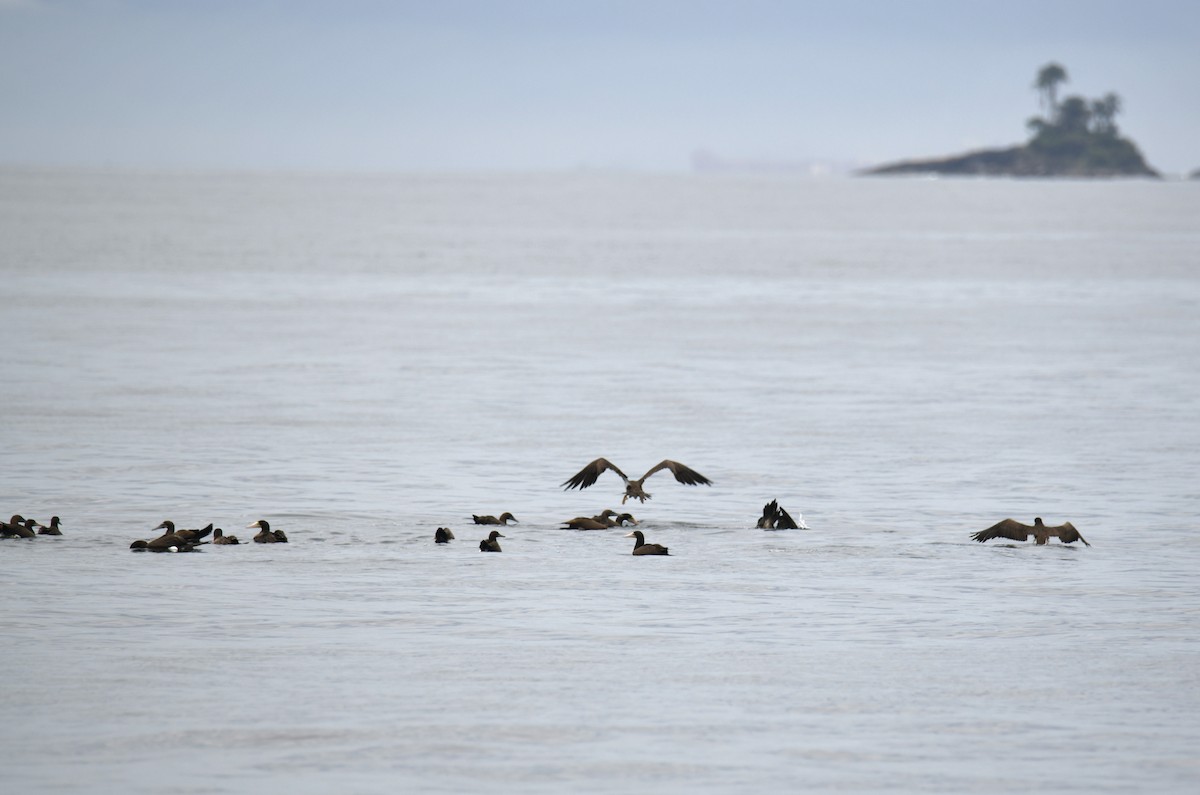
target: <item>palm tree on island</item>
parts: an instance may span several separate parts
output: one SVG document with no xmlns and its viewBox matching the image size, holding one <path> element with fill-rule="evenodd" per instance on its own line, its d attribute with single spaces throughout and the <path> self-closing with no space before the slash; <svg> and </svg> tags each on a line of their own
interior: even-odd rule
<svg viewBox="0 0 1200 795">
<path fill-rule="evenodd" d="M 1119 134 L 1116 118 L 1123 108 L 1122 99 L 1112 91 L 1099 98 L 1090 100 L 1080 96 L 1067 96 L 1059 103 L 1058 87 L 1069 80 L 1066 69 L 1053 61 L 1039 69 L 1034 83 L 1044 115 L 1029 119 L 1026 125 L 1033 137 L 1025 144 L 1002 149 L 984 150 L 942 159 L 904 161 L 865 170 L 867 175 L 920 174 L 1041 177 L 1076 177 L 1161 176 L 1147 164 L 1135 143 Z"/>
<path fill-rule="evenodd" d="M 1042 67 L 1039 71 L 1034 85 L 1042 95 L 1041 102 L 1043 109 L 1052 115 L 1057 107 L 1057 86 L 1068 81 L 1067 71 L 1059 64 L 1052 62 Z"/>
</svg>

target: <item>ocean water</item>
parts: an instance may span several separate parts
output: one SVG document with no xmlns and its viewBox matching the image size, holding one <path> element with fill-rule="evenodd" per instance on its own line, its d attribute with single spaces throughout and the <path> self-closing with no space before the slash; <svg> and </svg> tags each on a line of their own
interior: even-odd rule
<svg viewBox="0 0 1200 795">
<path fill-rule="evenodd" d="M 248 792 L 1194 792 L 1200 784 L 1200 417 L 1200 185 L 1188 183 L 826 179 L 601 174 L 441 176 L 187 174 L 0 170 L 0 276 L 3 286 L 0 512 L 63 520 L 63 537 L 0 541 L 2 786 L 5 792 L 243 793 Z M 651 501 L 624 506 L 671 556 L 634 558 L 625 531 L 558 530 L 561 520 L 620 507 L 621 481 L 611 472 L 583 492 L 559 485 L 599 455 L 634 477 L 668 457 L 708 475 L 713 486 L 685 487 L 661 472 L 646 482 Z M 247 541 L 260 517 L 289 534 L 289 545 L 206 546 L 194 555 L 132 554 L 127 547 L 167 518 L 190 528 L 213 522 Z M 972 542 L 968 534 L 1006 517 L 1075 523 L 1092 547 Z M 515 513 L 499 555 L 481 555 L 471 514 Z M 753 525 L 771 498 L 812 529 L 764 533 Z M 433 545 L 437 525 L 453 527 L 455 543 Z"/>
</svg>

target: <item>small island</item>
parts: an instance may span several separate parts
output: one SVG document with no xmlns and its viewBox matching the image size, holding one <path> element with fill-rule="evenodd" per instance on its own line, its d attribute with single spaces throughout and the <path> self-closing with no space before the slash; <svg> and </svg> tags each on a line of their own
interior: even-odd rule
<svg viewBox="0 0 1200 795">
<path fill-rule="evenodd" d="M 1000 149 L 981 150 L 943 159 L 913 160 L 884 165 L 859 172 L 868 175 L 939 174 L 944 175 L 1091 178 L 1126 177 L 1160 177 L 1159 173 L 1147 165 L 1137 145 L 1120 135 L 1115 120 L 1121 109 L 1121 98 L 1114 92 L 1090 101 L 1080 96 L 1070 96 L 1058 102 L 1058 86 L 1068 80 L 1066 69 L 1052 62 L 1039 70 L 1034 86 L 1038 91 L 1045 116 L 1035 116 L 1026 123 L 1033 136 L 1026 144 Z"/>
</svg>

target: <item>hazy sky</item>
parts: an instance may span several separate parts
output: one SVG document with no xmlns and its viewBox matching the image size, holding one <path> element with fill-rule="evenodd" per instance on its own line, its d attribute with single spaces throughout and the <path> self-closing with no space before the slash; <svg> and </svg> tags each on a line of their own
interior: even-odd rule
<svg viewBox="0 0 1200 795">
<path fill-rule="evenodd" d="M 1064 91 L 1092 97 L 1114 90 L 1125 100 L 1120 128 L 1139 143 L 1150 164 L 1170 173 L 1200 168 L 1200 2 L 1189 0 L 849 0 L 818 2 L 755 0 L 435 0 L 404 2 L 65 0 L 0 0 L 0 163 L 199 168 L 413 170 L 612 168 L 684 171 L 697 150 L 735 159 L 798 161 L 817 159 L 862 164 L 1023 142 L 1026 119 L 1038 111 L 1033 75 L 1049 59 L 1063 63 L 1072 78 Z"/>
</svg>

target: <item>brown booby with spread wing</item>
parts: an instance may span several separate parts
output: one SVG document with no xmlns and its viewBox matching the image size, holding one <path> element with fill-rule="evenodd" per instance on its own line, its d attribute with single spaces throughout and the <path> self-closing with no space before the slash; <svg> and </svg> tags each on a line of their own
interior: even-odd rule
<svg viewBox="0 0 1200 795">
<path fill-rule="evenodd" d="M 656 472 L 665 469 L 670 470 L 678 482 L 688 485 L 711 485 L 711 481 L 699 473 L 680 463 L 665 459 L 650 469 L 639 479 L 631 480 L 616 466 L 604 458 L 598 458 L 591 462 L 571 478 L 562 484 L 567 489 L 586 488 L 594 484 L 604 471 L 610 469 L 622 478 L 625 483 L 625 493 L 622 499 L 622 505 L 630 498 L 637 498 L 643 503 L 652 496 L 643 489 L 643 482 Z"/>
<path fill-rule="evenodd" d="M 1032 526 L 1024 524 L 1008 518 L 985 530 L 972 534 L 972 538 L 980 543 L 997 538 L 1005 538 L 1017 541 L 1026 541 L 1031 534 L 1038 545 L 1045 545 L 1051 537 L 1058 537 L 1062 543 L 1068 544 L 1081 540 L 1085 545 L 1091 546 L 1069 521 L 1059 526 L 1046 526 L 1040 517 L 1036 517 Z"/>
</svg>

